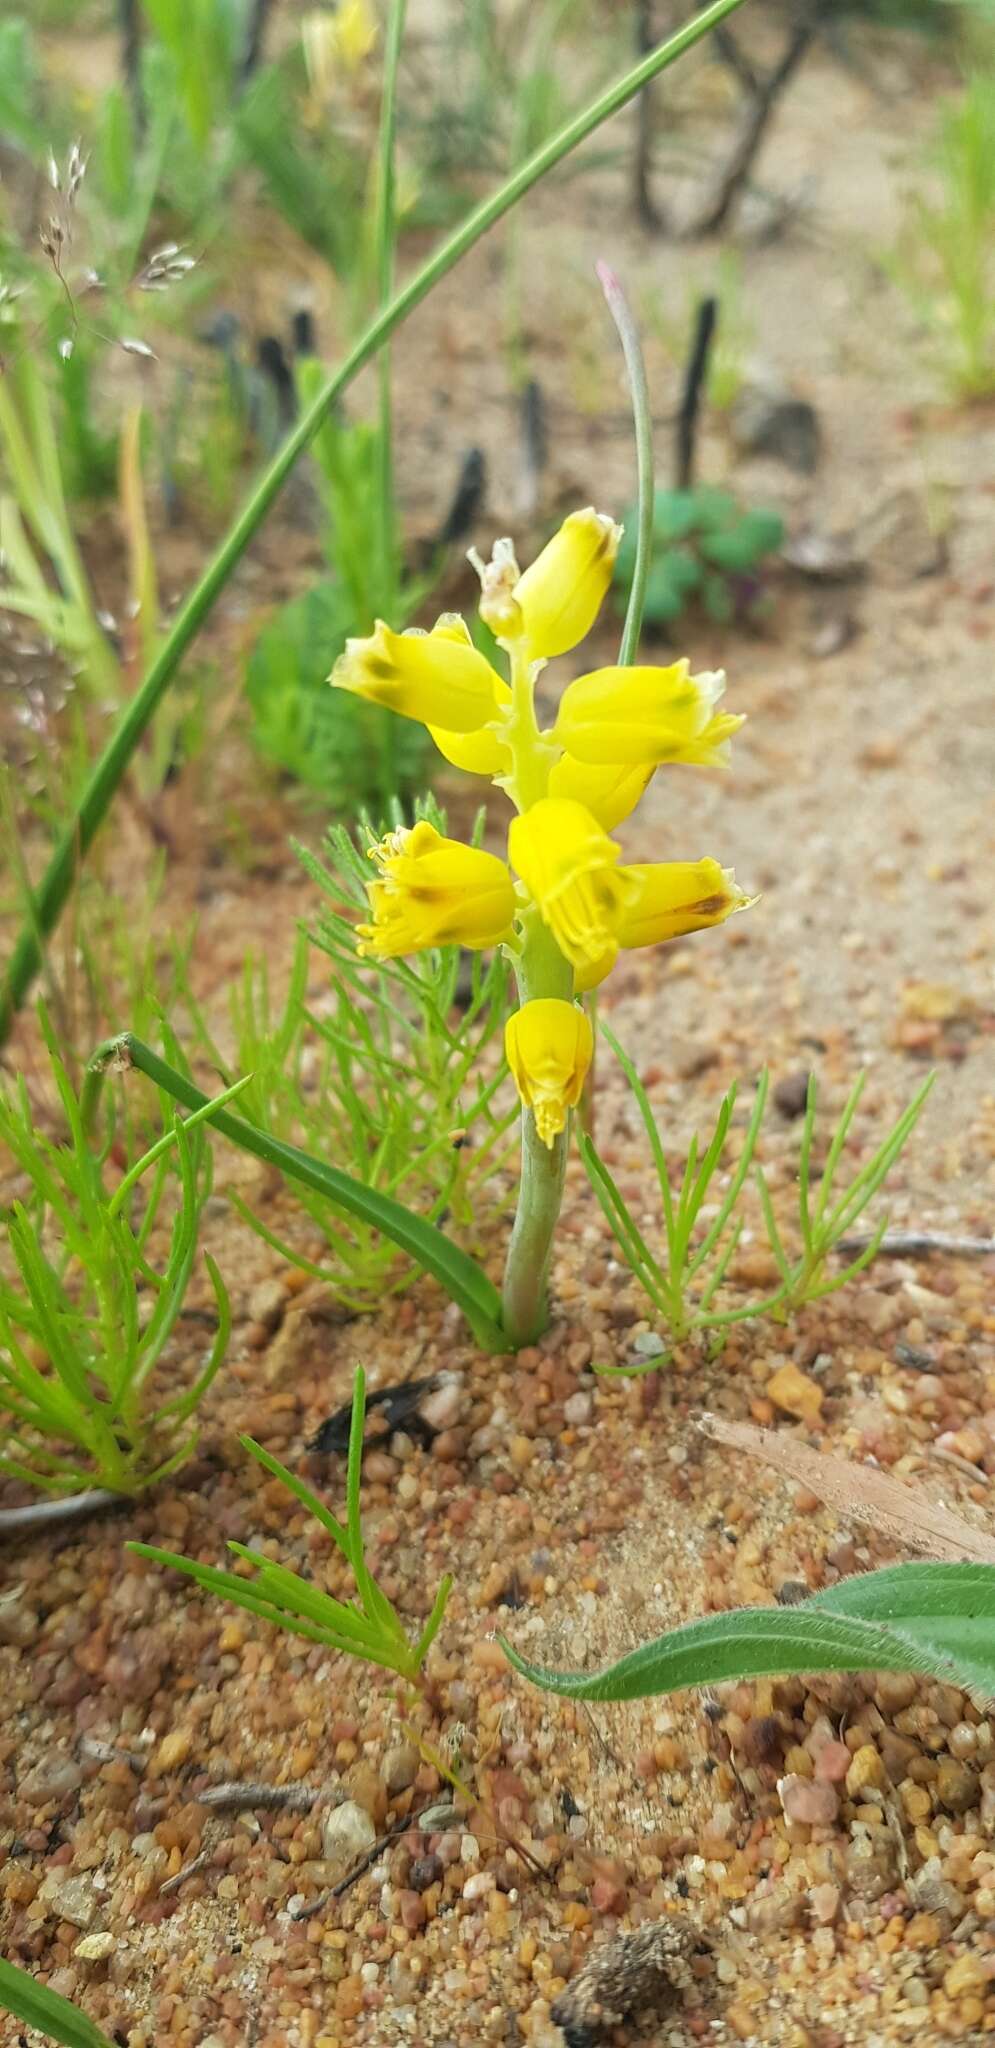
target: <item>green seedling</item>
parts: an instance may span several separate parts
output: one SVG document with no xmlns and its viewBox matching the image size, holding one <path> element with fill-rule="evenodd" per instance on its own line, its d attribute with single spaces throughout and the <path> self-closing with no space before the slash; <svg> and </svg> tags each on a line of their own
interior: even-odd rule
<svg viewBox="0 0 995 2048">
<path fill-rule="evenodd" d="M 341 1522 L 300 1479 L 248 1436 L 241 1439 L 244 1448 L 269 1475 L 276 1477 L 325 1530 L 352 1571 L 358 1597 L 343 1603 L 294 1571 L 234 1541 L 227 1547 L 251 1570 L 251 1578 L 209 1566 L 141 1542 L 127 1545 L 134 1553 L 181 1572 L 203 1587 L 288 1632 L 393 1673 L 415 1686 L 423 1685 L 422 1665 L 441 1625 L 453 1583 L 450 1575 L 443 1577 L 424 1628 L 411 1640 L 398 1613 L 376 1581 L 366 1562 L 360 1511 L 360 1495 L 365 1413 L 365 1376 L 358 1366 L 355 1375 L 347 1470 L 345 1523 Z"/>
<path fill-rule="evenodd" d="M 863 1072 L 856 1079 L 836 1127 L 814 1192 L 813 1146 L 817 1100 L 816 1076 L 809 1077 L 806 1111 L 802 1127 L 798 1175 L 798 1212 L 802 1252 L 793 1260 L 786 1253 L 763 1170 L 758 1167 L 757 1175 L 769 1239 L 784 1284 L 775 1311 L 784 1317 L 806 1304 L 838 1291 L 873 1261 L 888 1226 L 888 1217 L 884 1218 L 858 1256 L 841 1270 L 827 1276 L 826 1264 L 840 1242 L 846 1238 L 886 1179 L 911 1134 L 936 1078 L 930 1074 L 885 1139 L 841 1193 L 836 1190 L 842 1155 L 867 1077 Z"/>
<path fill-rule="evenodd" d="M 60 1143 L 38 1130 L 24 1082 L 0 1096 L 0 1139 L 27 1185 L 26 1198 L 13 1201 L 4 1220 L 11 1267 L 0 1278 L 0 1472 L 57 1495 L 96 1486 L 123 1495 L 137 1494 L 179 1467 L 197 1443 L 196 1411 L 223 1359 L 230 1328 L 229 1300 L 215 1262 L 206 1254 L 218 1326 L 206 1361 L 186 1390 L 162 1402 L 151 1397 L 151 1380 L 181 1317 L 194 1267 L 200 1219 L 211 1188 L 211 1157 L 203 1113 L 184 1121 L 172 1113 L 167 1129 L 108 1194 L 104 1179 L 109 1146 L 95 1140 L 96 1104 L 90 1079 L 77 1095 L 46 1024 L 51 1070 L 66 1130 Z M 152 1233 L 167 1223 L 171 1233 L 163 1267 L 152 1262 Z"/>
<path fill-rule="evenodd" d="M 706 485 L 684 490 L 656 490 L 653 523 L 654 558 L 646 589 L 645 618 L 648 624 L 667 627 L 698 603 L 707 618 L 718 625 L 758 618 L 764 606 L 763 564 L 780 546 L 784 537 L 783 520 L 773 511 L 742 508 L 732 494 Z M 626 516 L 627 535 L 623 538 L 616 565 L 616 580 L 622 593 L 631 584 L 634 562 L 633 545 L 627 536 L 631 513 Z"/>
</svg>

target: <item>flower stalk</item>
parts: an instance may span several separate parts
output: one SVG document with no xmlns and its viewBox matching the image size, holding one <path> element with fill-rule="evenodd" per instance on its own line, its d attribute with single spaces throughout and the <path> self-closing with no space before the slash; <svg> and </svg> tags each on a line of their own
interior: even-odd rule
<svg viewBox="0 0 995 2048">
<path fill-rule="evenodd" d="M 588 507 L 570 514 L 523 574 L 509 539 L 497 540 L 489 563 L 471 555 L 481 580 L 480 613 L 507 662 L 507 680 L 476 647 L 463 620 L 445 614 L 429 632 L 391 633 L 381 621 L 367 637 L 349 641 L 330 679 L 333 684 L 427 724 L 445 758 L 492 780 L 513 805 L 506 858 L 444 838 L 425 820 L 395 831 L 369 851 L 380 872 L 368 885 L 371 919 L 355 927 L 360 952 L 382 959 L 447 943 L 475 950 L 503 944 L 514 967 L 520 1004 L 505 1026 L 505 1051 L 521 1103 L 521 1167 L 515 1221 L 507 1254 L 501 1303 L 501 1329 L 511 1349 L 532 1342 L 546 1327 L 548 1279 L 566 1172 L 571 1113 L 580 1104 L 594 1054 L 594 1026 L 577 997 L 605 979 L 622 947 L 651 946 L 722 921 L 749 901 L 714 859 L 623 866 L 621 846 L 608 832 L 632 811 L 662 763 L 722 761 L 739 720 L 715 712 L 725 678 L 691 674 L 687 660 L 664 668 L 609 668 L 575 679 L 563 693 L 552 730 L 541 729 L 534 691 L 541 670 L 588 635 L 609 588 L 622 531 L 609 516 Z"/>
<path fill-rule="evenodd" d="M 521 1114 L 521 1168 L 516 1212 L 506 1258 L 502 1295 L 502 1322 L 513 1349 L 532 1342 L 546 1326 L 548 1284 L 556 1226 L 562 1204 L 568 1146 L 567 1132 L 562 1128 L 548 1145 L 540 1135 L 534 1110 L 523 1102 Z M 569 1004 L 572 994 L 573 972 L 538 913 L 533 908 L 524 917 L 521 952 L 514 960 L 520 1010 L 528 1003 L 553 998 Z"/>
</svg>

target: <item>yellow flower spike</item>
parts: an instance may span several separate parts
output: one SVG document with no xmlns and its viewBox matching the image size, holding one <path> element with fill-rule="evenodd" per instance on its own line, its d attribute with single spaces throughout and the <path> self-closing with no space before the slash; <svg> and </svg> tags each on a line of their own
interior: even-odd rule
<svg viewBox="0 0 995 2048">
<path fill-rule="evenodd" d="M 571 514 L 516 584 L 513 592 L 521 617 L 528 660 L 550 660 L 576 646 L 590 632 L 609 587 L 622 531 L 609 516 L 589 508 Z"/>
<path fill-rule="evenodd" d="M 507 864 L 492 854 L 440 835 L 431 823 L 422 819 L 413 828 L 396 830 L 369 851 L 380 870 L 379 878 L 367 885 L 373 922 L 355 928 L 359 952 L 373 957 L 388 958 L 442 945 L 459 944 L 474 950 L 497 944 L 511 936 L 516 904 L 514 885 Z"/>
<path fill-rule="evenodd" d="M 615 764 L 598 766 L 578 761 L 565 753 L 554 764 L 549 774 L 548 791 L 549 796 L 573 799 L 584 804 L 604 830 L 610 831 L 631 814 L 641 799 L 655 771 L 653 765 L 631 767 Z"/>
<path fill-rule="evenodd" d="M 398 634 L 379 620 L 371 637 L 349 640 L 329 679 L 331 683 L 405 716 L 459 735 L 476 732 L 497 714 L 500 679 L 484 656 L 474 647 L 468 633 L 453 631 L 451 618 L 445 618 L 429 633 L 413 630 Z"/>
<path fill-rule="evenodd" d="M 512 821 L 509 831 L 510 861 L 535 901 L 561 952 L 577 970 L 591 966 L 617 951 L 616 930 L 624 908 L 636 895 L 636 886 L 616 867 L 620 850 L 581 802 L 547 796 Z"/>
<path fill-rule="evenodd" d="M 508 751 L 495 733 L 486 727 L 472 733 L 457 733 L 431 724 L 428 729 L 438 749 L 450 763 L 467 773 L 495 777 L 508 768 Z M 442 614 L 428 637 L 430 641 L 444 637 L 461 642 L 465 646 L 474 646 L 464 619 L 459 614 Z M 495 715 L 500 716 L 510 709 L 512 702 L 512 691 L 500 676 L 492 671 L 495 691 Z"/>
<path fill-rule="evenodd" d="M 505 1031 L 505 1049 L 511 1073 L 523 1104 L 532 1109 L 540 1141 L 550 1148 L 565 1125 L 568 1111 L 579 1100 L 593 1054 L 593 1030 L 589 1019 L 580 1007 L 563 999 L 542 998 L 528 1001 L 508 1019 Z"/>
<path fill-rule="evenodd" d="M 747 908 L 758 899 L 747 895 L 737 886 L 732 870 L 724 869 L 710 857 L 698 861 L 634 865 L 620 869 L 620 875 L 635 888 L 621 915 L 615 932 L 615 945 L 607 950 L 603 960 L 577 974 L 577 988 L 579 993 L 598 985 L 613 966 L 619 948 L 630 949 L 656 945 L 723 922 L 729 916 Z"/>
<path fill-rule="evenodd" d="M 679 761 L 705 765 L 725 765 L 729 738 L 745 720 L 715 710 L 726 685 L 723 671 L 692 675 L 686 658 L 666 668 L 637 667 L 600 669 L 569 683 L 561 700 L 553 737 L 574 757 L 587 764 L 659 765 Z"/>
</svg>

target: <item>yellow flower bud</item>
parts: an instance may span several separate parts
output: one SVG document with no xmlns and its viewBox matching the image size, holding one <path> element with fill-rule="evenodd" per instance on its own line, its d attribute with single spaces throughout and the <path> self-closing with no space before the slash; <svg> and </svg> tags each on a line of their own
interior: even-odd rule
<svg viewBox="0 0 995 2048">
<path fill-rule="evenodd" d="M 571 514 L 515 586 L 514 597 L 520 610 L 528 659 L 553 659 L 578 644 L 592 628 L 610 584 L 622 531 L 608 516 L 589 508 Z"/>
<path fill-rule="evenodd" d="M 595 966 L 582 971 L 576 979 L 579 991 L 596 986 L 610 970 L 619 948 L 638 948 L 656 945 L 717 924 L 756 901 L 738 888 L 732 872 L 706 857 L 696 862 L 639 864 L 622 868 L 619 873 L 635 889 L 620 915 L 615 935 L 615 944 Z"/>
<path fill-rule="evenodd" d="M 510 936 L 515 912 L 515 888 L 507 864 L 492 854 L 440 835 L 431 823 L 422 819 L 412 829 L 400 828 L 370 850 L 381 876 L 367 886 L 373 922 L 356 927 L 359 952 L 385 958 L 456 943 L 475 950 L 499 943 Z"/>
<path fill-rule="evenodd" d="M 561 952 L 579 970 L 617 952 L 616 928 L 625 905 L 636 895 L 635 883 L 626 881 L 617 866 L 619 849 L 581 802 L 547 796 L 512 821 L 509 833 L 509 859 L 534 899 Z"/>
<path fill-rule="evenodd" d="M 349 640 L 329 679 L 333 684 L 431 726 L 459 734 L 474 733 L 496 715 L 499 678 L 484 656 L 475 648 L 463 623 L 448 616 L 440 620 L 430 633 L 411 631 L 398 634 L 378 620 L 372 637 Z"/>
<path fill-rule="evenodd" d="M 631 814 L 641 799 L 654 772 L 653 765 L 632 767 L 616 764 L 598 766 L 578 761 L 568 754 L 563 754 L 550 770 L 547 793 L 553 797 L 569 798 L 582 802 L 603 828 L 609 832 Z"/>
<path fill-rule="evenodd" d="M 563 999 L 543 998 L 529 1001 L 509 1018 L 505 1032 L 505 1047 L 509 1066 L 522 1103 L 533 1111 L 538 1135 L 544 1144 L 551 1148 L 557 1135 L 564 1129 L 568 1110 L 578 1102 L 593 1053 L 593 1030 L 589 1019 L 580 1007 Z"/>
<path fill-rule="evenodd" d="M 744 722 L 742 718 L 715 712 L 726 682 L 722 671 L 691 675 L 687 659 L 683 659 L 667 668 L 635 667 L 602 669 L 578 678 L 564 690 L 554 731 L 555 738 L 576 759 L 591 764 L 659 765 L 677 761 L 706 765 L 726 764 L 729 737 Z"/>
</svg>

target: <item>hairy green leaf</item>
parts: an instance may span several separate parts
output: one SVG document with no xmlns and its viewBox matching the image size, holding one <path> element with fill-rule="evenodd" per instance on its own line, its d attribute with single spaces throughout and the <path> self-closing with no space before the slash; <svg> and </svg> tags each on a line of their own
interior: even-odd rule
<svg viewBox="0 0 995 2048">
<path fill-rule="evenodd" d="M 819 1671 L 894 1670 L 918 1672 L 995 1697 L 995 1566 L 919 1563 L 889 1568 L 857 1577 L 819 1593 L 797 1607 L 735 1610 L 693 1621 L 632 1652 L 603 1671 L 590 1674 L 557 1672 L 530 1663 L 501 1638 L 512 1665 L 539 1688 L 569 1697 L 600 1701 L 622 1701 L 740 1679 Z"/>
</svg>

